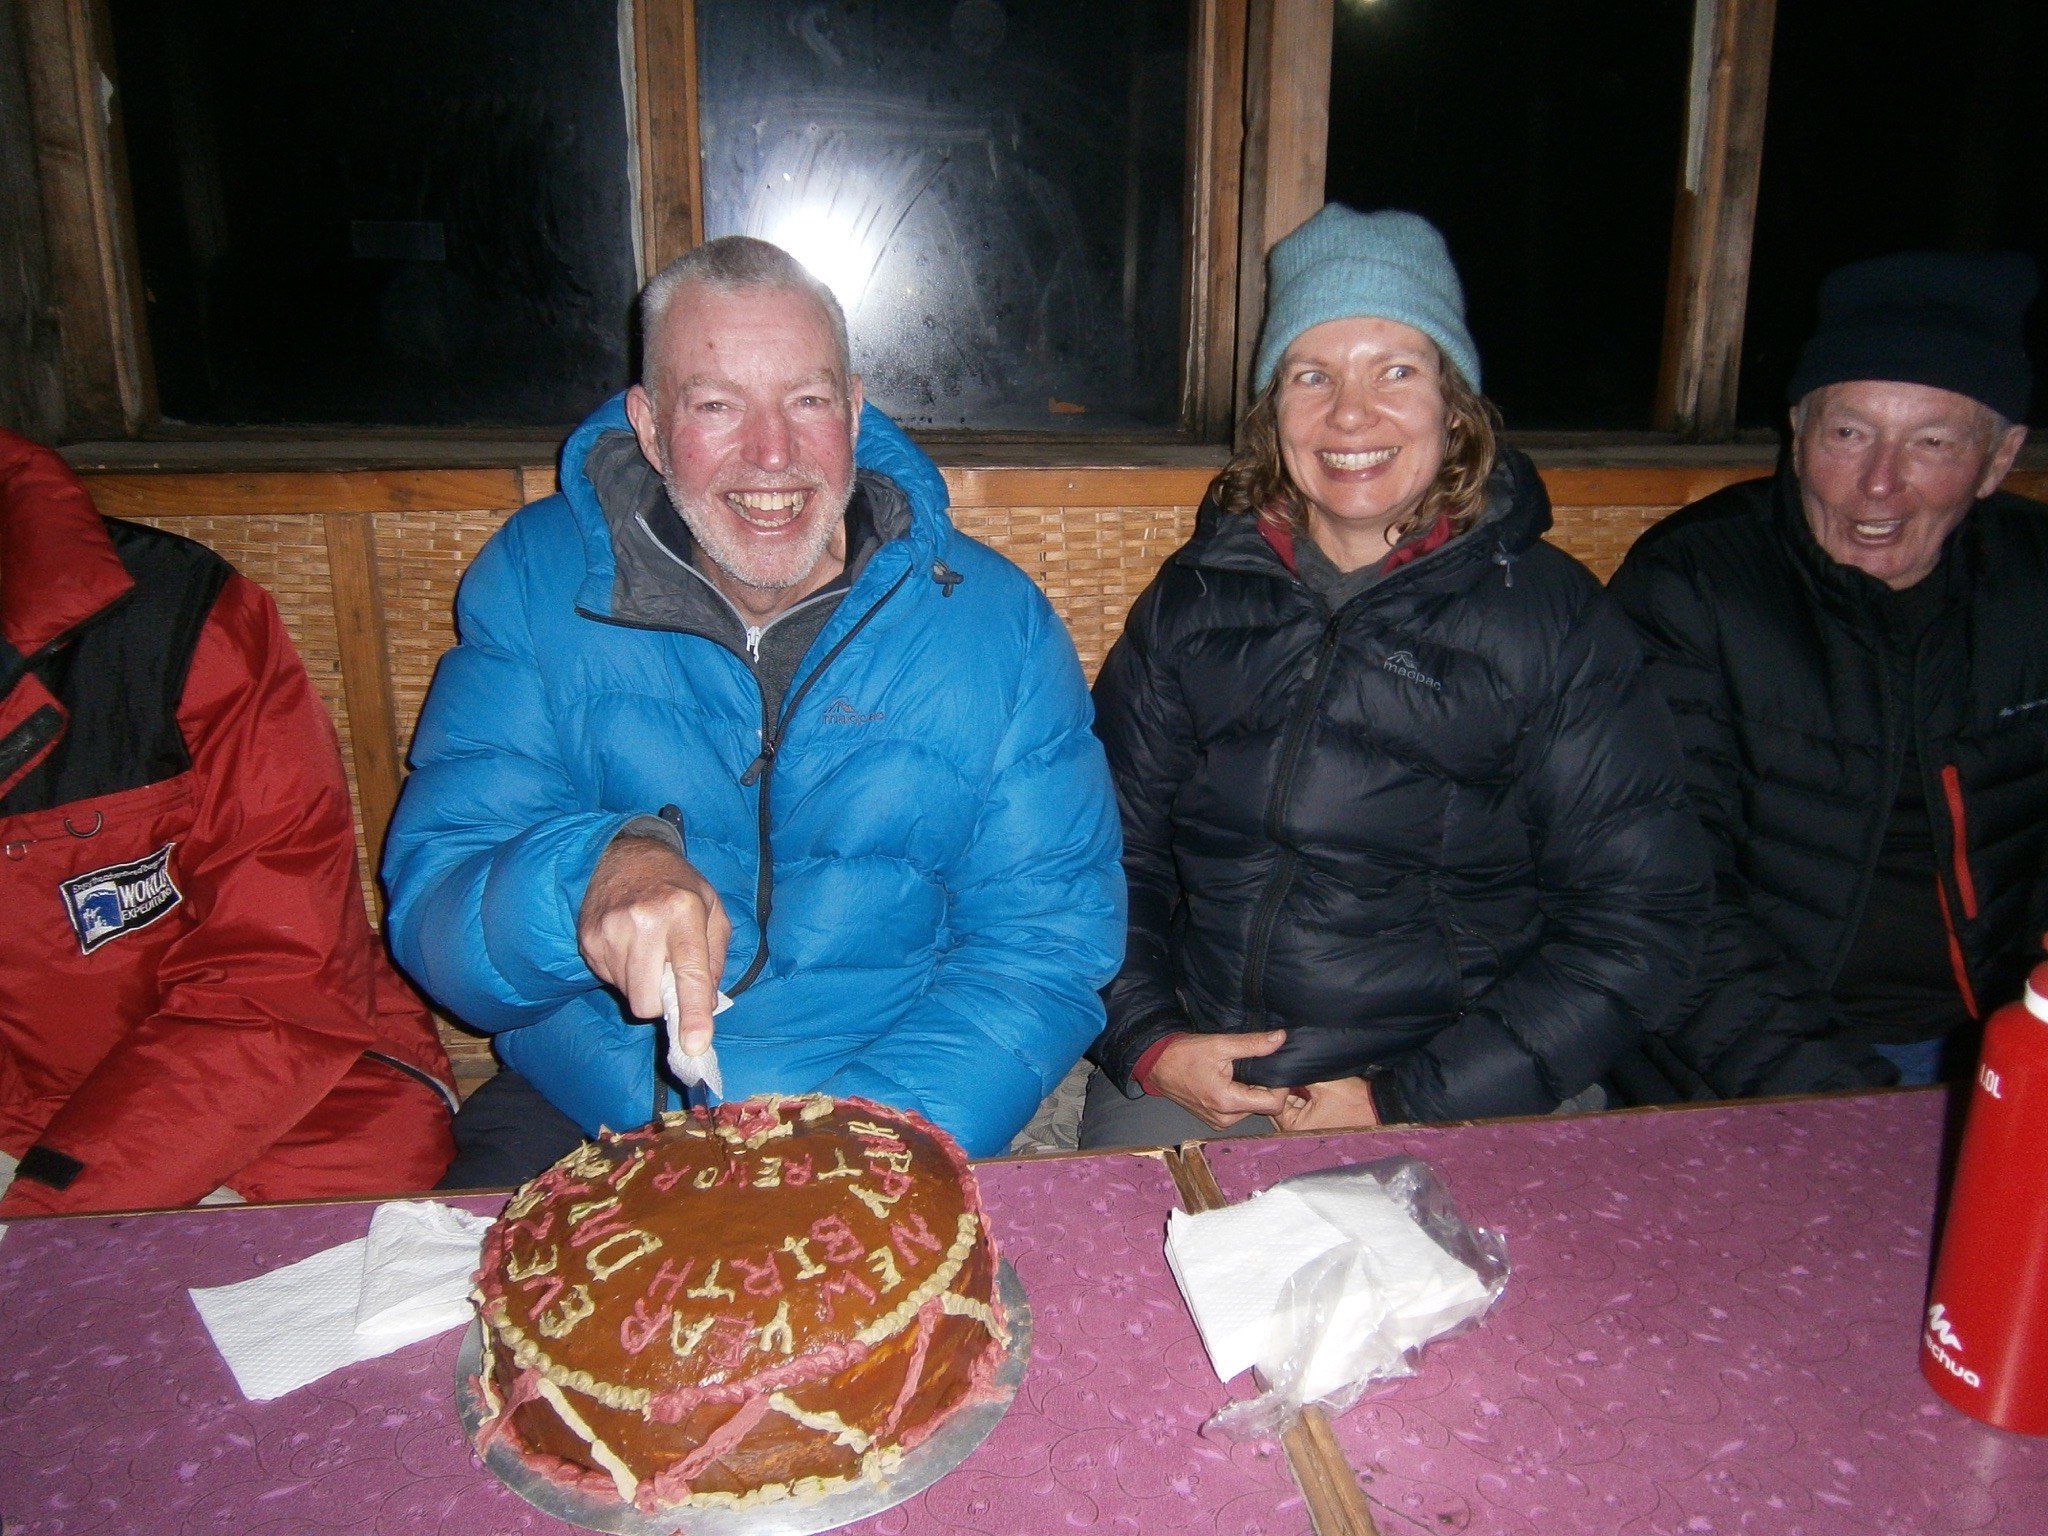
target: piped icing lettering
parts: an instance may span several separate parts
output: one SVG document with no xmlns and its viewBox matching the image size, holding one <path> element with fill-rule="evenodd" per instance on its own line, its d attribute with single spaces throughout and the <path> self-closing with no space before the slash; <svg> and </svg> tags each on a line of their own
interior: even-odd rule
<svg viewBox="0 0 2048 1536">
<path fill-rule="evenodd" d="M 686 1291 L 685 1295 L 693 1299 L 733 1301 L 737 1299 L 737 1293 L 730 1288 L 719 1286 L 718 1280 L 723 1261 L 714 1261 L 702 1284 Z"/>
<path fill-rule="evenodd" d="M 795 1348 L 795 1337 L 789 1323 L 789 1300 L 785 1297 L 768 1323 L 763 1325 L 756 1341 L 756 1347 L 762 1354 L 775 1353 L 791 1355 Z"/>
<path fill-rule="evenodd" d="M 771 1297 L 781 1294 L 783 1286 L 775 1256 L 771 1253 L 765 1260 L 757 1264 L 736 1256 L 730 1261 L 743 1276 L 742 1287 L 747 1294 L 764 1297 Z"/>
<path fill-rule="evenodd" d="M 592 1246 L 585 1256 L 585 1262 L 593 1278 L 602 1280 L 662 1247 L 662 1240 L 651 1233 L 641 1229 L 630 1228 L 617 1232 Z"/>
<path fill-rule="evenodd" d="M 892 1198 L 882 1193 L 868 1189 L 860 1185 L 850 1185 L 847 1190 L 853 1197 L 859 1200 L 878 1218 L 885 1218 L 900 1196 Z"/>
<path fill-rule="evenodd" d="M 1006 1335 L 973 1185 L 958 1152 L 921 1121 L 878 1106 L 805 1095 L 668 1115 L 643 1130 L 601 1137 L 515 1195 L 487 1242 L 477 1293 L 486 1326 L 491 1435 L 533 1452 L 536 1462 L 631 1495 L 636 1508 L 737 1507 L 828 1491 L 854 1476 L 885 1475 L 951 1405 L 985 1389 Z M 774 1481 L 739 1483 L 725 1448 L 747 1445 L 764 1418 L 777 1438 Z M 553 1410 L 543 1380 L 577 1422 Z"/>
<path fill-rule="evenodd" d="M 806 1239 L 792 1235 L 784 1238 L 781 1251 L 791 1254 L 796 1260 L 798 1266 L 795 1278 L 800 1281 L 812 1279 L 827 1272 L 824 1266 L 813 1261 L 808 1252 L 809 1245 Z"/>
<path fill-rule="evenodd" d="M 902 1282 L 902 1277 L 890 1248 L 885 1245 L 871 1250 L 867 1256 L 869 1267 L 876 1277 L 879 1288 L 884 1293 L 898 1288 Z"/>
</svg>

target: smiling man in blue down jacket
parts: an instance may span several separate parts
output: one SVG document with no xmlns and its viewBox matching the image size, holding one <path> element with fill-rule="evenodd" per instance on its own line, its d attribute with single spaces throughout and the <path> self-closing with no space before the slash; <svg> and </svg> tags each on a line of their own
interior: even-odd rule
<svg viewBox="0 0 2048 1536">
<path fill-rule="evenodd" d="M 385 862 L 395 951 L 412 974 L 463 1021 L 494 1034 L 502 1068 L 465 1106 L 449 1187 L 524 1178 L 597 1128 L 644 1124 L 653 1111 L 663 968 L 674 967 L 685 1049 L 710 1039 L 716 990 L 735 998 L 714 1026 L 727 1096 L 816 1090 L 920 1110 L 980 1155 L 1000 1152 L 1103 1025 L 1097 990 L 1118 968 L 1125 925 L 1116 808 L 1078 661 L 1060 620 L 1027 576 L 951 526 L 943 482 L 927 458 L 861 396 L 838 303 L 777 247 L 737 236 L 703 245 L 662 272 L 641 296 L 645 383 L 596 412 L 564 449 L 561 494 L 519 512 L 475 560 L 458 600 L 460 643 L 443 661 L 424 710 Z"/>
</svg>

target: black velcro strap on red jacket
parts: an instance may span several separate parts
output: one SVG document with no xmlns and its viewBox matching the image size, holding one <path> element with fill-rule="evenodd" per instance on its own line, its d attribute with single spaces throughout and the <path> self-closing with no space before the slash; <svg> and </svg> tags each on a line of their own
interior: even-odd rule
<svg viewBox="0 0 2048 1536">
<path fill-rule="evenodd" d="M 43 1144 L 37 1144 L 30 1147 L 19 1160 L 16 1177 L 33 1180 L 59 1191 L 67 1190 L 87 1166 L 75 1157 Z"/>
<path fill-rule="evenodd" d="M 32 678 L 26 680 L 18 691 L 29 696 L 18 700 L 11 698 L 0 706 L 0 796 L 4 796 L 45 757 L 63 734 L 68 720 L 65 710 Z M 17 703 L 26 711 L 17 719 L 8 719 Z"/>
</svg>

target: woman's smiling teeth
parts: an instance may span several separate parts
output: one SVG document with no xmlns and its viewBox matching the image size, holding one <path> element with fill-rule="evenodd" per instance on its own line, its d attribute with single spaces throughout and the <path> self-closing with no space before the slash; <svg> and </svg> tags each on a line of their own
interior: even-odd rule
<svg viewBox="0 0 2048 1536">
<path fill-rule="evenodd" d="M 751 526 L 764 529 L 775 529 L 787 524 L 800 514 L 807 502 L 810 492 L 804 489 L 783 491 L 733 491 L 725 493 L 724 499 L 740 518 Z"/>
<path fill-rule="evenodd" d="M 1851 525 L 1858 536 L 1868 539 L 1880 539 L 1890 537 L 1902 528 L 1904 519 L 1879 522 L 1856 522 Z"/>
<path fill-rule="evenodd" d="M 1318 451 L 1318 457 L 1327 468 L 1339 472 L 1353 472 L 1382 465 L 1393 459 L 1399 451 L 1398 446 L 1355 452 L 1337 452 L 1325 450 Z"/>
</svg>

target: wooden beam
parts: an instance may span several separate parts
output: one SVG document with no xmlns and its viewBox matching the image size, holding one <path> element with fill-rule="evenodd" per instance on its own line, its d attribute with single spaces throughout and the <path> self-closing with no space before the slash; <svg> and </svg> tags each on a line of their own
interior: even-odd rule
<svg viewBox="0 0 2048 1536">
<path fill-rule="evenodd" d="M 635 163 L 636 240 L 643 282 L 704 239 L 702 176 L 698 119 L 698 81 L 694 0 L 633 0 L 631 46 L 633 51 Z"/>
<path fill-rule="evenodd" d="M 0 4 L 0 208 L 8 211 L 0 220 L 0 424 L 38 441 L 55 441 L 63 432 L 63 382 L 59 333 L 51 293 L 33 125 L 27 103 L 27 79 L 14 8 Z"/>
<path fill-rule="evenodd" d="M 1185 257 L 1183 308 L 1182 422 L 1185 429 L 1202 441 L 1227 441 L 1235 421 L 1236 389 L 1238 263 L 1245 128 L 1245 75 L 1247 0 L 1193 0 L 1193 40 L 1188 107 Z"/>
<path fill-rule="evenodd" d="M 1688 441 L 1723 441 L 1734 437 L 1751 250 L 1762 156 L 1776 0 L 1696 0 L 1693 68 L 1676 210 L 1656 421 Z"/>
<path fill-rule="evenodd" d="M 1316 212 L 1325 202 L 1329 92 L 1334 21 L 1333 0 L 1250 0 L 1246 57 L 1245 141 L 1238 271 L 1235 416 L 1240 418 L 1251 402 L 1250 375 L 1265 302 L 1265 257 L 1274 244 Z"/>
<path fill-rule="evenodd" d="M 1199 505 L 1217 471 L 1212 467 L 1164 469 L 1065 469 L 1015 468 L 943 470 L 953 505 L 964 507 L 1022 507 L 1135 508 Z"/>
<path fill-rule="evenodd" d="M 53 304 L 56 310 L 65 395 L 64 436 L 134 436 L 157 412 L 133 230 L 108 16 L 104 0 L 16 0 L 35 136 Z"/>
<path fill-rule="evenodd" d="M 1319 1405 L 1310 1404 L 1281 1440 L 1308 1509 L 1316 1536 L 1381 1536 L 1356 1475 L 1335 1439 L 1327 1414 Z M 1184 1207 L 1191 1213 L 1219 1209 L 1227 1203 L 1198 1142 L 1165 1151 L 1165 1159 Z"/>
<path fill-rule="evenodd" d="M 109 516 L 164 518 L 305 514 L 514 509 L 523 504 L 521 470 L 349 471 L 288 471 L 236 473 L 90 473 L 86 476 L 98 510 Z"/>
<path fill-rule="evenodd" d="M 349 722 L 351 754 L 366 843 L 373 863 L 379 862 L 402 779 L 395 706 L 390 683 L 385 617 L 375 554 L 373 515 L 358 513 L 329 513 L 323 519 L 329 562 L 342 684 Z"/>
</svg>

